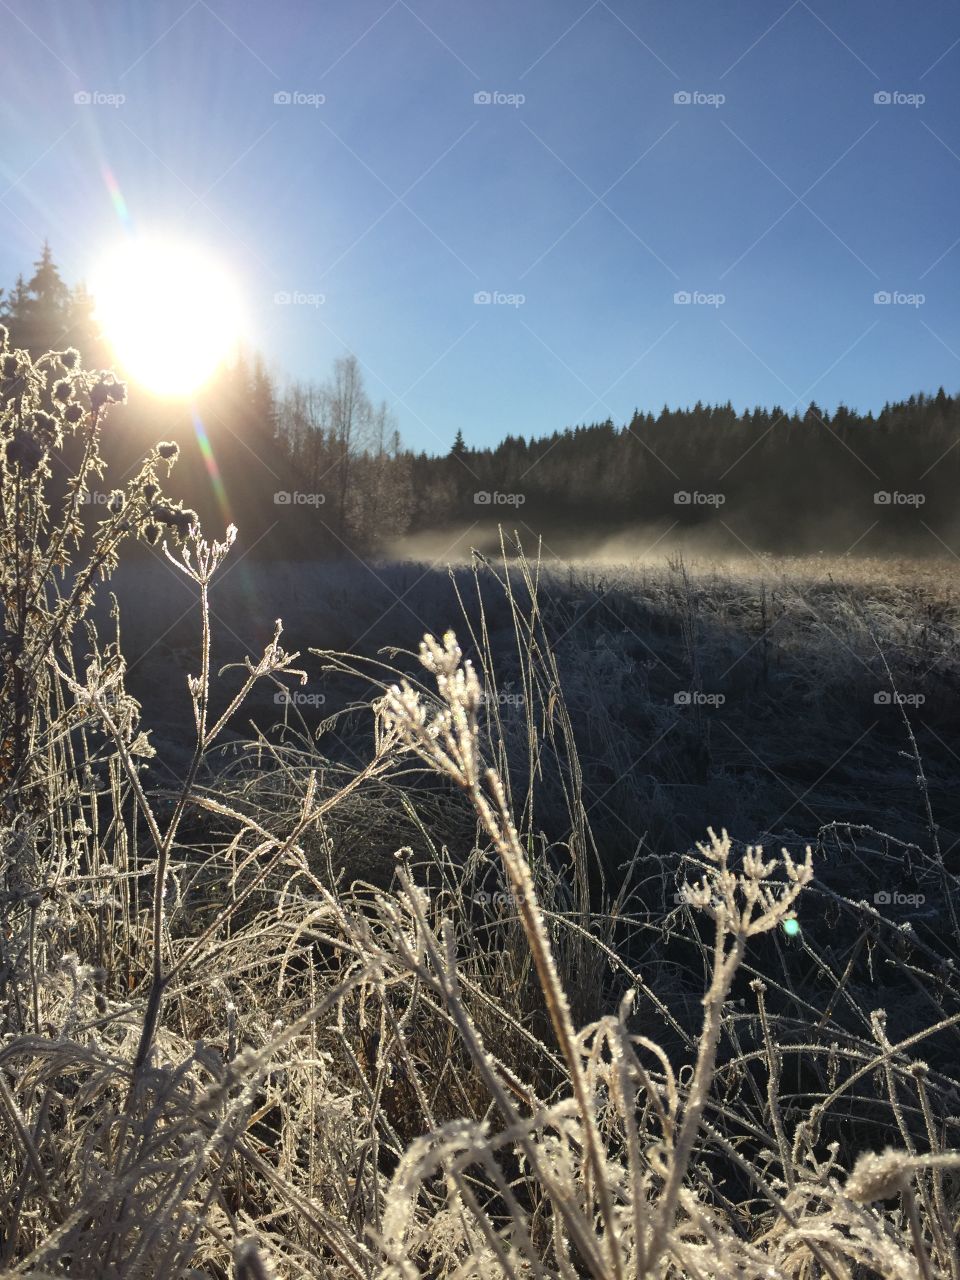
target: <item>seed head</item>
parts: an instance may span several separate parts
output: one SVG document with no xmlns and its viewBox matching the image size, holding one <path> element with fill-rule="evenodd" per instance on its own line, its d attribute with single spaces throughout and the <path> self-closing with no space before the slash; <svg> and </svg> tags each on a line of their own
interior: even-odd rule
<svg viewBox="0 0 960 1280">
<path fill-rule="evenodd" d="M 113 373 L 104 373 L 90 391 L 91 405 L 95 412 L 108 403 L 122 403 L 126 401 L 127 390 L 125 384 L 118 381 Z"/>
<path fill-rule="evenodd" d="M 50 441 L 56 436 L 58 424 L 55 418 L 45 411 L 37 411 L 32 418 L 32 428 L 42 440 Z"/>
<path fill-rule="evenodd" d="M 181 536 L 186 536 L 197 522 L 198 518 L 196 511 L 171 506 L 165 503 L 157 503 L 151 509 L 151 515 L 158 521 L 177 532 Z"/>
<path fill-rule="evenodd" d="M 21 430 L 17 432 L 8 444 L 6 452 L 8 462 L 12 464 L 18 464 L 22 474 L 29 476 L 35 472 L 43 456 L 43 448 L 39 441 L 32 435 Z"/>
<path fill-rule="evenodd" d="M 178 511 L 174 512 L 171 518 L 166 522 L 181 536 L 187 536 L 191 530 L 197 523 L 198 517 L 195 511 L 188 509 Z"/>
</svg>

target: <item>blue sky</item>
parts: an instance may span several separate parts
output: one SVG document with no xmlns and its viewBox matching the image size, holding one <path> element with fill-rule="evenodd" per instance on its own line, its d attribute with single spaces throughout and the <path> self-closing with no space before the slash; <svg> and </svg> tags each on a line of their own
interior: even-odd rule
<svg viewBox="0 0 960 1280">
<path fill-rule="evenodd" d="M 370 393 L 392 405 L 407 443 L 445 450 L 459 427 L 474 445 L 645 409 L 707 401 L 873 407 L 915 391 L 960 388 L 960 9 L 944 0 L 909 8 L 899 1 L 684 0 L 649 5 L 613 0 L 336 0 L 331 3 L 231 0 L 4 0 L 0 7 L 3 48 L 0 280 L 28 270 L 46 236 L 68 280 L 81 279 L 111 242 L 133 230 L 164 229 L 210 246 L 237 272 L 253 321 L 252 337 L 279 376 L 324 377 L 335 357 L 352 350 L 363 364 Z"/>
</svg>

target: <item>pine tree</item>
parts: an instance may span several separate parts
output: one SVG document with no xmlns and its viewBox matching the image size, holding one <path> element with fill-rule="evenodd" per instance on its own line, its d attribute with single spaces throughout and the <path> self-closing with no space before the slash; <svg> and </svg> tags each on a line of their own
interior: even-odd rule
<svg viewBox="0 0 960 1280">
<path fill-rule="evenodd" d="M 27 312 L 28 346 L 36 355 L 45 350 L 65 346 L 69 330 L 69 310 L 70 292 L 53 260 L 49 244 L 45 240 L 40 258 L 35 264 L 35 273 L 27 285 Z"/>
<path fill-rule="evenodd" d="M 45 240 L 40 258 L 34 265 L 34 275 L 25 285 L 19 277 L 14 293 L 8 301 L 4 319 L 10 330 L 13 345 L 27 349 L 35 358 L 50 349 L 61 349 L 66 345 L 69 328 L 68 311 L 70 292 L 53 260 L 49 244 Z"/>
<path fill-rule="evenodd" d="M 13 290 L 3 304 L 0 315 L 10 331 L 12 346 L 26 348 L 35 358 L 49 350 L 60 350 L 72 346 L 79 348 L 84 364 L 103 367 L 109 364 L 109 355 L 94 317 L 94 300 L 83 284 L 72 291 L 64 281 L 54 260 L 49 243 L 45 240 L 40 257 L 34 265 L 34 274 L 27 283 L 20 275 Z"/>
</svg>

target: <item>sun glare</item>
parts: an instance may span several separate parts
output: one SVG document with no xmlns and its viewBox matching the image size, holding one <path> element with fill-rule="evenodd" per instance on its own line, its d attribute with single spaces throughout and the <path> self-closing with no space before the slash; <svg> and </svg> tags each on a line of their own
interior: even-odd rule
<svg viewBox="0 0 960 1280">
<path fill-rule="evenodd" d="M 166 239 L 138 238 L 126 241 L 108 254 L 91 280 L 98 320 L 122 373 L 156 394 L 181 397 L 190 395 L 208 381 L 240 337 L 241 298 L 234 279 L 209 254 L 188 243 Z"/>
</svg>

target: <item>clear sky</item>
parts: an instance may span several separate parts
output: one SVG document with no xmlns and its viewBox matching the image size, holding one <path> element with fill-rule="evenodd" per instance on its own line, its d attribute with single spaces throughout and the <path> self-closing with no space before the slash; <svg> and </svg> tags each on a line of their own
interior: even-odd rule
<svg viewBox="0 0 960 1280">
<path fill-rule="evenodd" d="M 392 404 L 407 443 L 446 450 L 459 427 L 474 445 L 646 409 L 704 401 L 879 408 L 885 400 L 960 384 L 960 8 L 948 0 L 843 0 L 677 0 L 647 4 L 608 0 L 0 0 L 3 73 L 0 280 L 28 270 L 47 236 L 68 281 L 88 275 L 99 254 L 130 230 L 166 229 L 209 245 L 237 272 L 250 311 L 253 340 L 280 376 L 323 377 L 336 356 L 353 350 L 363 364 L 370 392 Z"/>
</svg>

